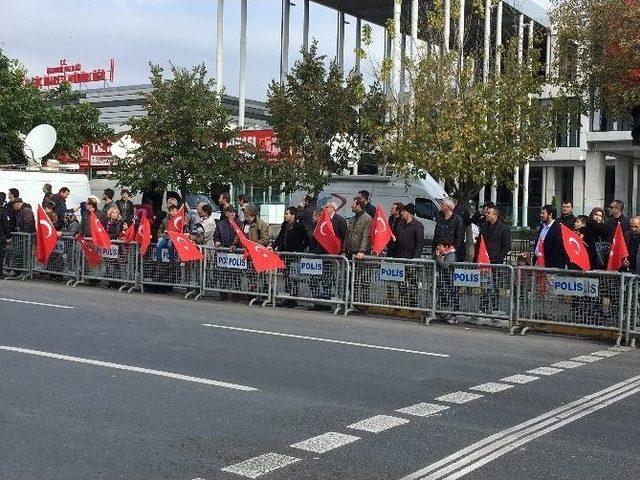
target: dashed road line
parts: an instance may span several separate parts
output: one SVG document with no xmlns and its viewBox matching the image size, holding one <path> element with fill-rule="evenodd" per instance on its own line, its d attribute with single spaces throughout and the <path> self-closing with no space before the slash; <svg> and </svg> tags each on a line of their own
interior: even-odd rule
<svg viewBox="0 0 640 480">
<path fill-rule="evenodd" d="M 450 408 L 449 406 L 423 402 L 395 410 L 396 412 L 419 417 L 425 417 L 430 416 L 442 411 L 446 410 Z"/>
<path fill-rule="evenodd" d="M 570 369 L 579 367 L 583 365 L 584 365 L 584 363 L 573 361 L 558 361 L 550 366 L 565 369 Z"/>
<path fill-rule="evenodd" d="M 604 357 L 599 356 L 587 355 L 581 355 L 583 356 L 579 356 L 571 358 L 572 361 L 574 361 L 586 363 L 591 363 L 602 360 Z"/>
<path fill-rule="evenodd" d="M 252 479 L 255 479 L 263 475 L 292 464 L 301 461 L 300 458 L 283 455 L 271 452 L 242 462 L 237 464 L 222 468 L 222 471 L 232 473 Z"/>
<path fill-rule="evenodd" d="M 360 440 L 360 437 L 334 432 L 327 432 L 327 433 L 290 445 L 290 447 L 316 453 L 323 453 L 343 446 L 354 442 Z"/>
<path fill-rule="evenodd" d="M 538 368 L 530 370 L 527 371 L 527 373 L 538 375 L 548 376 L 556 374 L 565 371 L 559 368 L 547 367 L 538 367 Z"/>
<path fill-rule="evenodd" d="M 448 354 L 429 352 L 398 348 L 385 346 L 331 339 L 301 335 L 289 334 L 278 332 L 266 331 L 212 324 L 204 323 L 203 326 L 215 328 L 235 331 L 281 337 L 300 339 L 304 340 L 321 342 L 345 345 L 381 350 L 421 355 L 445 358 L 449 358 Z"/>
<path fill-rule="evenodd" d="M 530 375 L 516 374 L 518 375 L 514 375 L 500 379 L 501 382 L 506 382 L 518 384 L 525 384 L 530 383 L 539 379 L 541 377 Z"/>
<path fill-rule="evenodd" d="M 63 309 L 74 309 L 74 306 L 54 304 L 45 303 L 21 300 L 17 299 L 3 298 L 0 297 L 0 301 L 8 302 L 13 303 L 27 304 L 37 306 L 42 306 Z"/>
<path fill-rule="evenodd" d="M 350 425 L 347 428 L 364 431 L 372 433 L 379 433 L 401 425 L 409 424 L 409 420 L 397 417 L 385 415 L 378 415 L 365 419 Z"/>
<path fill-rule="evenodd" d="M 613 347 L 609 347 L 608 350 L 618 352 L 629 352 L 632 348 L 633 347 L 619 346 L 611 346 Z"/>
<path fill-rule="evenodd" d="M 592 353 L 591 355 L 599 356 L 604 357 L 611 357 L 616 356 L 622 353 L 623 352 L 606 350 L 600 350 L 602 351 L 597 351 Z"/>
<path fill-rule="evenodd" d="M 503 391 L 509 389 L 513 387 L 513 385 L 505 384 L 494 382 L 488 382 L 483 384 L 477 385 L 469 388 L 469 390 L 479 391 L 489 393 L 495 393 Z"/>
<path fill-rule="evenodd" d="M 253 387 L 221 381 L 184 375 L 176 373 L 150 369 L 139 367 L 78 357 L 64 355 L 22 348 L 6 346 L 0 346 L 0 350 L 27 354 L 42 357 L 84 364 L 92 365 L 121 370 L 152 375 L 196 383 L 243 391 L 258 391 L 258 389 Z"/>
<path fill-rule="evenodd" d="M 483 395 L 479 394 L 462 391 L 458 391 L 438 397 L 434 400 L 438 401 L 456 404 L 463 404 L 483 397 Z"/>
</svg>

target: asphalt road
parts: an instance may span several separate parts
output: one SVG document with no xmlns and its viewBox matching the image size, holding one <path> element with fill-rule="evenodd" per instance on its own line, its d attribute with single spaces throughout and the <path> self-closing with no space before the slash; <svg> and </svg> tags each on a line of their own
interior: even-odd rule
<svg viewBox="0 0 640 480">
<path fill-rule="evenodd" d="M 0 281 L 0 480 L 177 479 L 359 479 L 627 479 L 640 478 L 640 356 L 637 350 L 619 351 L 606 344 L 577 339 L 537 335 L 511 337 L 497 330 L 441 325 L 425 326 L 407 321 L 360 316 L 339 317 L 307 311 L 250 307 L 240 303 L 184 300 L 174 295 L 126 294 L 95 287 L 68 288 L 56 283 Z"/>
</svg>

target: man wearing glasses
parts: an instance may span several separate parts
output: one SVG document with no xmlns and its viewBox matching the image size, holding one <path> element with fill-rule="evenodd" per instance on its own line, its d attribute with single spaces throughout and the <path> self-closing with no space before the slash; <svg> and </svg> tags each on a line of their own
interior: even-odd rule
<svg viewBox="0 0 640 480">
<path fill-rule="evenodd" d="M 623 215 L 624 207 L 624 203 L 619 200 L 613 200 L 608 207 L 610 219 L 606 222 L 607 230 L 607 238 L 610 243 L 613 239 L 617 225 L 620 223 L 623 234 L 630 230 L 629 220 Z"/>
</svg>

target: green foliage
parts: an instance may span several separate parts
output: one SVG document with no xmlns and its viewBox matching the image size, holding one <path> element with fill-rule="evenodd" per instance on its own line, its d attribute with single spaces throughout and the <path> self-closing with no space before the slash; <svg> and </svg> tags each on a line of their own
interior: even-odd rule
<svg viewBox="0 0 640 480">
<path fill-rule="evenodd" d="M 150 64 L 150 79 L 154 89 L 146 95 L 144 102 L 147 116 L 129 119 L 130 134 L 140 146 L 133 155 L 119 162 L 115 170 L 119 183 L 130 186 L 135 191 L 162 189 L 169 185 L 177 187 L 183 195 L 206 191 L 212 182 L 223 183 L 240 179 L 244 174 L 243 168 L 252 156 L 252 151 L 246 151 L 246 156 L 241 153 L 247 149 L 246 145 L 221 145 L 231 143 L 237 135 L 238 129 L 230 127 L 231 113 L 221 104 L 221 98 L 214 92 L 214 79 L 207 80 L 207 72 L 204 64 L 188 69 L 171 66 L 171 79 L 166 79 L 161 66 Z"/>
<path fill-rule="evenodd" d="M 50 123 L 57 131 L 57 142 L 51 154 L 53 156 L 64 153 L 73 158 L 79 157 L 81 147 L 84 143 L 106 139 L 113 133 L 110 128 L 98 122 L 99 111 L 87 103 L 80 101 L 79 92 L 72 90 L 70 84 L 63 84 L 59 88 L 42 93 L 29 81 L 24 68 L 17 60 L 10 59 L 0 49 L 0 164 L 22 164 L 26 162 L 23 152 L 22 142 L 18 136 L 19 132 L 25 134 L 38 124 Z"/>
</svg>

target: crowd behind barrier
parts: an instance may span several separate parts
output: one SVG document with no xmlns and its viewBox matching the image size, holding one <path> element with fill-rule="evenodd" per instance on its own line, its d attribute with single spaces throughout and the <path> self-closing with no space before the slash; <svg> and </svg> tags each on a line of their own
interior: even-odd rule
<svg viewBox="0 0 640 480">
<path fill-rule="evenodd" d="M 640 277 L 626 273 L 601 271 L 582 271 L 534 267 L 453 262 L 448 268 L 438 268 L 435 261 L 427 259 L 406 259 L 370 256 L 349 259 L 341 255 L 321 255 L 306 253 L 280 252 L 287 269 L 258 274 L 240 249 L 203 247 L 204 260 L 190 262 L 170 261 L 165 248 L 161 259 L 157 259 L 153 245 L 141 259 L 137 243 L 114 242 L 111 248 L 101 250 L 102 261 L 98 267 L 89 267 L 84 252 L 72 237 L 60 237 L 47 265 L 40 265 L 34 258 L 32 235 L 14 233 L 5 260 L 5 270 L 17 272 L 16 278 L 25 279 L 40 275 L 59 277 L 72 286 L 106 284 L 130 292 L 154 285 L 184 291 L 186 297 L 202 298 L 210 296 L 275 306 L 288 301 L 298 305 L 325 306 L 334 313 L 348 313 L 374 307 L 420 312 L 423 320 L 479 318 L 488 320 L 490 324 L 515 331 L 557 325 L 593 330 L 608 330 L 615 334 L 617 341 L 633 345 L 640 334 Z"/>
</svg>

